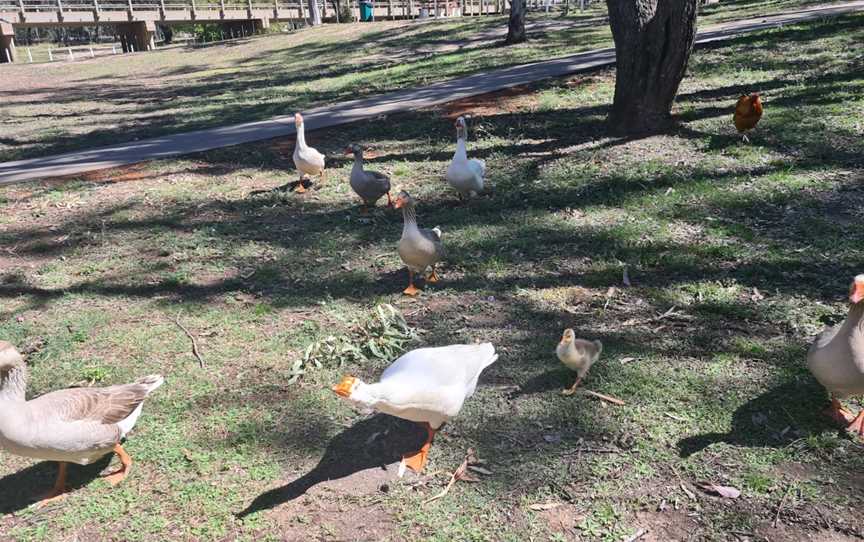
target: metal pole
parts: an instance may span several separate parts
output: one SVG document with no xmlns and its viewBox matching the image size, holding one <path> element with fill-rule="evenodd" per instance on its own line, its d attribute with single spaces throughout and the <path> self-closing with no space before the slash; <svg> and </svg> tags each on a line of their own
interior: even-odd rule
<svg viewBox="0 0 864 542">
<path fill-rule="evenodd" d="M 10 51 L 8 48 L 5 48 L 4 50 L 6 58 L 8 63 L 12 63 L 12 59 Z"/>
<path fill-rule="evenodd" d="M 51 49 L 49 48 L 48 52 L 49 58 L 49 62 L 53 62 L 53 54 Z"/>
<path fill-rule="evenodd" d="M 69 60 L 72 61 L 74 60 L 74 56 L 70 46 L 67 48 L 68 52 Z"/>
<path fill-rule="evenodd" d="M 30 48 L 29 47 L 25 50 L 27 50 L 28 57 L 29 59 L 29 63 L 32 63 L 33 61 L 33 59 Z"/>
<path fill-rule="evenodd" d="M 93 46 L 89 47 L 89 50 L 91 58 L 95 58 L 94 52 L 92 47 Z"/>
</svg>

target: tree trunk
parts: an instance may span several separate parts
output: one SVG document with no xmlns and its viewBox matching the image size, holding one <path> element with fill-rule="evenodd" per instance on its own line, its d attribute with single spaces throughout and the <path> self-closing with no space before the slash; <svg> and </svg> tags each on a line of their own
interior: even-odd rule
<svg viewBox="0 0 864 542">
<path fill-rule="evenodd" d="M 309 0 L 308 2 L 310 23 L 313 26 L 321 25 L 321 17 L 319 8 L 317 0 Z"/>
<path fill-rule="evenodd" d="M 526 0 L 511 0 L 508 27 L 508 32 L 505 41 L 506 45 L 521 43 L 526 41 L 525 19 L 526 9 Z"/>
<path fill-rule="evenodd" d="M 672 123 L 671 108 L 687 66 L 696 35 L 697 0 L 607 0 L 610 23 L 616 48 L 616 81 L 614 101 L 609 120 L 613 131 L 626 134 L 651 133 L 668 129 Z"/>
</svg>

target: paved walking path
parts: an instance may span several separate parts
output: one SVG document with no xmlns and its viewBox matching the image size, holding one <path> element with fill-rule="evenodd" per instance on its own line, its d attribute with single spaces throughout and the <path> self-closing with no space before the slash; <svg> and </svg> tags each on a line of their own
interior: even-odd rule
<svg viewBox="0 0 864 542">
<path fill-rule="evenodd" d="M 314 108 L 304 113 L 307 128 L 311 130 L 352 122 L 372 117 L 428 107 L 476 95 L 615 64 L 614 49 L 608 48 L 555 59 L 501 69 L 434 84 L 423 88 L 409 89 L 347 102 Z M 74 174 L 218 148 L 294 134 L 293 115 L 261 121 L 176 134 L 54 156 L 0 163 L 0 185 Z M 782 14 L 741 20 L 709 27 L 697 34 L 697 44 L 726 39 L 741 34 L 777 26 L 864 10 L 864 0 L 791 11 Z"/>
</svg>

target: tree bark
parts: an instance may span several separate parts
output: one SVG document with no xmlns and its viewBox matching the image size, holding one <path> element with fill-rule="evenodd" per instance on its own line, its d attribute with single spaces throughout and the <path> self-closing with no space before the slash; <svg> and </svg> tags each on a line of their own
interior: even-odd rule
<svg viewBox="0 0 864 542">
<path fill-rule="evenodd" d="M 313 26 L 321 25 L 321 17 L 319 8 L 317 0 L 308 0 L 309 16 L 310 20 L 310 24 Z"/>
<path fill-rule="evenodd" d="M 607 0 L 610 23 L 616 48 L 616 80 L 614 101 L 609 120 L 612 131 L 625 134 L 654 133 L 668 129 L 672 123 L 671 109 L 681 81 L 685 73 L 696 35 L 697 0 Z"/>
<path fill-rule="evenodd" d="M 508 32 L 504 44 L 509 45 L 525 42 L 527 38 L 525 28 L 526 0 L 511 0 L 510 7 L 510 11 L 508 25 Z"/>
</svg>

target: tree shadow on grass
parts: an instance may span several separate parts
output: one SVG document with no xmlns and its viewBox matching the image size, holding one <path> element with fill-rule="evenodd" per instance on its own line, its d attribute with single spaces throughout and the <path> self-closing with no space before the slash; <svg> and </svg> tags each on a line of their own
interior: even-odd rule
<svg viewBox="0 0 864 542">
<path fill-rule="evenodd" d="M 683 438 L 677 444 L 679 455 L 685 458 L 703 450 L 716 443 L 725 443 L 733 446 L 778 448 L 788 446 L 803 435 L 817 434 L 834 429 L 831 421 L 822 414 L 822 410 L 827 406 L 824 390 L 812 378 L 802 377 L 776 386 L 748 401 L 735 410 L 732 416 L 731 429 L 728 433 L 706 433 Z"/>
<path fill-rule="evenodd" d="M 256 497 L 237 517 L 242 518 L 260 511 L 270 509 L 304 495 L 308 490 L 320 483 L 346 477 L 367 469 L 378 468 L 385 469 L 394 462 L 400 460 L 403 455 L 418 450 L 423 444 L 425 437 L 425 430 L 417 424 L 382 414 L 377 415 L 359 422 L 337 435 L 330 441 L 316 467 L 301 477 L 281 487 L 270 490 Z"/>
<path fill-rule="evenodd" d="M 13 474 L 0 478 L 0 515 L 11 514 L 24 509 L 41 499 L 53 486 L 56 479 L 58 466 L 57 462 L 45 461 L 35 464 Z M 108 454 L 96 462 L 86 466 L 70 465 L 68 472 L 67 488 L 71 492 L 84 487 L 98 477 L 111 461 L 113 454 Z"/>
</svg>

